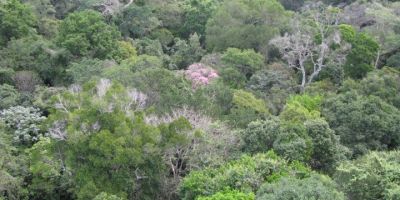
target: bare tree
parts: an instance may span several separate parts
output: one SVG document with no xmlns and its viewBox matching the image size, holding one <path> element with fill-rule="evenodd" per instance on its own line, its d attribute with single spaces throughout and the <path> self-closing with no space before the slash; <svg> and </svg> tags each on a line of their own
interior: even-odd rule
<svg viewBox="0 0 400 200">
<path fill-rule="evenodd" d="M 306 16 L 306 20 L 299 21 L 305 17 L 294 17 L 293 24 L 293 33 L 287 33 L 283 36 L 277 37 L 270 41 L 271 44 L 278 48 L 284 59 L 288 64 L 290 68 L 293 68 L 301 72 L 302 78 L 300 87 L 302 91 L 314 80 L 327 65 L 329 63 L 334 63 L 340 65 L 344 63 L 345 59 L 345 55 L 344 53 L 347 45 L 342 44 L 340 33 L 338 29 L 339 11 L 338 9 L 331 7 L 323 7 L 319 5 L 312 7 L 310 7 L 302 13 Z M 330 48 L 334 45 L 338 45 L 342 48 Z"/>
</svg>

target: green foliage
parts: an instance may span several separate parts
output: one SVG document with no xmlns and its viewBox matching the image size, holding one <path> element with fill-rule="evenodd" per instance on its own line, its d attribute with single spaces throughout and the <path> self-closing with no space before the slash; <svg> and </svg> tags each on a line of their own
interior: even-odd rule
<svg viewBox="0 0 400 200">
<path fill-rule="evenodd" d="M 35 92 L 32 104 L 36 107 L 44 111 L 47 111 L 51 109 L 54 105 L 53 106 L 52 96 L 59 94 L 65 91 L 66 89 L 67 88 L 57 87 L 37 87 L 35 91 Z"/>
<path fill-rule="evenodd" d="M 12 136 L 5 130 L 5 126 L 0 120 L 0 152 L 1 156 L 0 161 L 0 199 L 9 200 L 16 200 L 27 199 L 28 191 L 22 187 L 24 183 L 24 178 L 28 176 L 26 166 L 26 156 L 22 153 L 20 154 L 18 149 L 12 145 Z"/>
<path fill-rule="evenodd" d="M 273 143 L 273 149 L 280 155 L 285 158 L 290 160 L 295 161 L 309 162 L 313 151 L 313 144 L 311 138 L 307 134 L 306 129 L 302 126 L 298 124 L 293 124 L 289 123 L 285 124 L 281 127 L 280 133 L 276 137 Z"/>
<path fill-rule="evenodd" d="M 370 150 L 398 150 L 400 143 L 400 75 L 398 68 L 400 28 L 399 3 L 393 1 L 383 2 L 331 0 L 314 1 L 294 0 L 0 0 L 0 200 L 75 199 L 79 200 L 176 199 L 190 200 L 319 199 L 345 199 L 339 189 L 347 194 L 347 199 L 400 199 L 397 151 L 376 153 Z M 326 176 L 315 173 L 311 169 L 335 178 L 339 187 Z"/>
<path fill-rule="evenodd" d="M 285 177 L 276 182 L 271 183 L 267 183 L 261 187 L 257 194 L 257 199 L 262 200 L 286 200 L 299 199 L 303 200 L 310 199 L 340 200 L 345 200 L 344 194 L 337 190 L 335 183 L 328 177 L 323 175 L 313 174 L 311 176 L 303 179 L 298 179 L 291 177 Z"/>
<path fill-rule="evenodd" d="M 13 83 L 13 76 L 15 75 L 15 71 L 11 68 L 0 68 L 0 84 L 5 84 L 12 85 Z"/>
<path fill-rule="evenodd" d="M 274 142 L 278 134 L 280 134 L 280 127 L 281 125 L 279 119 L 275 117 L 271 117 L 271 119 L 260 121 L 261 120 L 254 121 L 248 124 L 246 129 L 241 132 L 242 139 L 244 143 L 243 147 L 246 152 L 256 153 L 259 152 L 264 152 L 268 150 L 273 147 Z"/>
<path fill-rule="evenodd" d="M 397 53 L 393 55 L 388 58 L 387 63 L 388 66 L 398 69 L 400 69 L 400 53 Z"/>
<path fill-rule="evenodd" d="M 340 187 L 347 195 L 349 199 L 359 200 L 386 199 L 396 199 L 400 196 L 399 189 L 400 182 L 399 181 L 399 151 L 392 151 L 390 152 L 371 152 L 368 154 L 355 160 L 345 162 L 338 167 L 334 177 L 336 181 L 340 186 Z"/>
<path fill-rule="evenodd" d="M 139 56 L 140 55 L 145 54 L 153 56 L 161 57 L 165 55 L 164 54 L 161 42 L 157 39 L 151 39 L 146 37 L 141 39 L 137 39 L 133 42 L 135 43 L 135 47 L 137 48 Z"/>
<path fill-rule="evenodd" d="M 39 140 L 39 139 L 42 134 L 40 127 L 41 124 L 46 118 L 42 116 L 38 109 L 31 107 L 27 107 L 18 106 L 14 107 L 11 107 L 5 110 L 0 111 L 0 120 L 4 122 L 7 128 L 9 128 L 13 135 L 13 139 L 16 143 L 29 146 Z"/>
<path fill-rule="evenodd" d="M 42 137 L 39 141 L 32 146 L 28 151 L 30 165 L 29 166 L 29 170 L 31 174 L 32 178 L 31 182 L 29 186 L 29 190 L 32 196 L 39 198 L 50 199 L 54 199 L 62 197 L 66 198 L 73 195 L 68 191 L 72 189 L 72 178 L 70 175 L 71 172 L 66 167 L 64 163 L 65 161 L 62 155 L 56 153 L 56 152 L 61 153 L 62 147 L 57 147 L 55 142 L 54 144 L 49 137 Z"/>
<path fill-rule="evenodd" d="M 287 24 L 288 14 L 280 3 L 275 0 L 256 0 L 252 1 L 242 0 L 233 0 L 223 2 L 208 21 L 206 27 L 206 45 L 208 50 L 223 51 L 229 47 L 233 47 L 243 49 L 262 49 L 267 42 L 278 33 Z"/>
<path fill-rule="evenodd" d="M 154 14 L 152 8 L 149 6 L 138 6 L 132 3 L 132 5 L 123 10 L 121 14 L 118 17 L 117 22 L 122 33 L 126 36 L 130 36 L 133 38 L 139 38 L 147 35 L 157 28 L 161 25 L 161 23 L 158 18 Z"/>
<path fill-rule="evenodd" d="M 279 2 L 283 5 L 285 9 L 292 10 L 299 10 L 303 5 L 305 1 L 306 0 L 279 0 Z"/>
<path fill-rule="evenodd" d="M 119 39 L 120 35 L 116 28 L 105 23 L 102 15 L 96 11 L 90 10 L 76 12 L 71 14 L 61 22 L 57 43 L 71 52 L 74 56 L 84 56 L 102 59 L 107 58 L 112 58 L 116 49 L 118 49 L 118 44 L 117 40 Z"/>
<path fill-rule="evenodd" d="M 400 75 L 398 72 L 394 71 L 389 68 L 384 68 L 384 69 L 377 71 L 372 72 L 368 74 L 365 78 L 358 82 L 350 80 L 346 81 L 340 90 L 344 92 L 347 91 L 357 91 L 359 94 L 367 96 L 372 95 L 378 97 L 384 101 L 400 109 Z"/>
<path fill-rule="evenodd" d="M 222 78 L 222 79 L 225 85 L 232 87 L 230 88 L 238 89 L 242 89 L 244 86 L 246 82 L 246 76 L 243 74 L 238 70 L 233 67 L 225 67 L 219 70 L 220 77 Z"/>
<path fill-rule="evenodd" d="M 170 71 L 163 69 L 156 68 L 154 69 L 149 69 L 136 73 L 133 79 L 131 84 L 136 88 L 144 92 L 148 95 L 149 99 L 149 104 L 155 106 L 157 112 L 169 111 L 177 105 L 182 105 L 188 97 L 188 95 L 192 92 L 188 90 L 192 87 L 184 79 L 177 76 Z"/>
<path fill-rule="evenodd" d="M 311 156 L 310 165 L 313 169 L 319 170 L 328 173 L 332 174 L 338 164 L 342 161 L 346 159 L 349 153 L 347 148 L 343 146 L 340 142 L 340 138 L 335 133 L 332 129 L 330 129 L 329 125 L 325 120 L 321 119 L 317 119 L 315 120 L 310 120 L 305 122 L 304 125 L 307 131 L 307 135 L 311 138 L 313 146 L 313 152 Z"/>
<path fill-rule="evenodd" d="M 104 192 L 101 193 L 94 198 L 92 199 L 95 200 L 123 200 L 123 198 L 121 198 L 115 195 L 110 195 Z"/>
<path fill-rule="evenodd" d="M 200 44 L 199 37 L 196 33 L 192 35 L 191 35 L 188 42 L 179 39 L 175 39 L 175 45 L 173 46 L 171 51 L 173 52 L 171 58 L 171 62 L 177 67 L 173 67 L 171 68 L 183 69 L 187 68 L 189 65 L 194 63 L 200 61 L 200 60 L 204 53 L 204 51 Z"/>
<path fill-rule="evenodd" d="M 160 133 L 158 129 L 144 123 L 143 118 L 139 115 L 133 115 L 133 111 L 136 104 L 132 102 L 132 97 L 125 88 L 118 84 L 113 84 L 109 81 L 103 79 L 98 82 L 90 82 L 83 87 L 82 91 L 76 90 L 68 91 L 63 94 L 53 97 L 58 109 L 54 110 L 49 117 L 50 135 L 60 145 L 64 146 L 65 163 L 74 175 L 73 180 L 75 184 L 75 194 L 78 199 L 92 199 L 102 192 L 119 196 L 123 198 L 132 198 L 136 196 L 141 199 L 152 199 L 157 193 L 157 184 L 163 168 L 162 160 L 158 151 L 157 145 L 160 139 Z"/>
<path fill-rule="evenodd" d="M 107 62 L 102 61 L 98 59 L 89 59 L 85 58 L 81 60 L 80 61 L 71 63 L 71 64 L 66 71 L 67 75 L 70 76 L 72 83 L 81 84 L 85 83 L 92 79 L 97 78 L 95 77 L 99 78 L 102 72 L 107 66 L 106 67 Z"/>
<path fill-rule="evenodd" d="M 0 45 L 4 45 L 13 38 L 16 39 L 26 36 L 35 32 L 34 27 L 36 24 L 36 19 L 31 9 L 27 5 L 23 4 L 18 0 L 8 0 L 0 2 Z"/>
<path fill-rule="evenodd" d="M 2 49 L 0 52 L 0 65 L 14 70 L 18 71 L 22 70 L 33 71 L 39 74 L 40 78 L 49 85 L 53 85 L 64 81 L 63 79 L 65 75 L 64 72 L 64 68 L 67 62 L 70 60 L 68 52 L 66 52 L 40 36 L 31 36 L 9 41 L 6 48 Z"/>
<path fill-rule="evenodd" d="M 243 90 L 238 90 L 233 93 L 232 107 L 228 116 L 228 118 L 232 124 L 238 127 L 245 127 L 249 122 L 265 118 L 269 113 L 264 101 L 255 97 L 252 93 L 247 92 Z"/>
<path fill-rule="evenodd" d="M 158 68 L 162 68 L 163 64 L 161 59 L 155 56 L 152 56 L 144 54 L 137 57 L 136 61 L 133 63 L 132 63 L 130 67 L 131 71 L 135 72 L 139 72 L 147 69 Z"/>
<path fill-rule="evenodd" d="M 20 94 L 18 92 L 13 86 L 7 84 L 4 84 L 0 85 L 0 100 L 1 98 L 0 106 L 0 110 L 9 108 L 9 107 L 17 105 L 19 98 Z"/>
<path fill-rule="evenodd" d="M 200 197 L 196 199 L 199 200 L 253 200 L 255 199 L 255 195 L 252 193 L 248 193 L 248 194 L 240 192 L 235 190 L 231 191 L 232 190 L 226 190 L 228 191 L 219 192 L 211 196 L 207 197 Z"/>
<path fill-rule="evenodd" d="M 174 36 L 168 29 L 163 28 L 159 29 L 158 29 L 150 33 L 152 34 L 148 37 L 151 39 L 155 40 L 159 40 L 162 46 L 165 50 L 169 48 L 174 41 Z"/>
<path fill-rule="evenodd" d="M 379 49 L 379 45 L 375 39 L 365 33 L 356 33 L 354 29 L 348 25 L 341 25 L 340 30 L 344 40 L 352 45 L 351 51 L 349 53 L 346 58 L 346 62 L 344 66 L 345 74 L 350 77 L 356 79 L 360 79 L 364 77 L 368 72 L 372 71 L 374 67 L 373 63 L 375 60 Z"/>
<path fill-rule="evenodd" d="M 127 86 L 131 85 L 132 78 L 134 77 L 134 74 L 131 69 L 129 65 L 132 64 L 128 61 L 123 61 L 120 66 L 116 66 L 105 68 L 102 73 L 102 77 L 107 78 L 114 81 L 117 81 L 125 86 Z"/>
<path fill-rule="evenodd" d="M 272 152 L 269 152 L 265 154 L 258 154 L 252 157 L 248 156 L 243 156 L 239 159 L 223 165 L 218 168 L 208 168 L 198 171 L 192 171 L 189 175 L 184 178 L 179 190 L 182 199 L 187 200 L 193 200 L 201 196 L 210 196 L 222 192 L 227 189 L 236 190 L 245 193 L 249 193 L 257 191 L 261 184 L 267 181 L 271 181 L 278 180 L 282 177 L 288 176 L 301 177 L 307 176 L 309 174 L 309 170 L 301 165 L 295 164 L 289 164 L 280 158 Z"/>
<path fill-rule="evenodd" d="M 219 1 L 211 0 L 185 0 L 184 3 L 184 19 L 185 19 L 182 26 L 180 30 L 180 34 L 184 37 L 188 37 L 192 34 L 196 33 L 202 36 L 205 34 L 206 24 L 208 20 L 216 10 L 218 5 L 219 5 Z"/>
<path fill-rule="evenodd" d="M 277 114 L 282 110 L 286 100 L 291 94 L 295 92 L 296 81 L 286 66 L 281 64 L 275 63 L 270 65 L 269 65 L 267 69 L 263 69 L 258 71 L 251 77 L 246 86 L 246 88 L 250 90 L 258 96 L 262 97 L 266 102 L 272 113 Z"/>
<path fill-rule="evenodd" d="M 137 55 L 137 52 L 135 48 L 130 41 L 118 41 L 118 48 L 113 57 L 116 61 L 120 63 L 122 61 L 127 59 L 132 60 L 136 59 Z"/>
<path fill-rule="evenodd" d="M 305 120 L 313 119 L 317 119 L 321 116 L 320 112 L 320 108 L 322 101 L 322 97 L 320 96 L 310 96 L 306 94 L 302 94 L 304 95 L 299 95 L 293 96 L 288 99 L 283 111 L 280 116 L 280 118 L 286 121 L 296 122 L 300 122 L 301 123 L 307 121 Z"/>
<path fill-rule="evenodd" d="M 257 53 L 253 50 L 242 50 L 234 48 L 228 48 L 224 54 L 222 56 L 222 63 L 228 67 L 232 67 L 236 69 L 248 79 L 256 71 L 260 69 L 264 66 L 264 59 L 262 55 L 258 53 Z"/>
<path fill-rule="evenodd" d="M 290 160 L 296 160 L 306 162 L 314 169 L 330 173 L 333 171 L 340 161 L 346 158 L 347 149 L 342 146 L 339 141 L 339 137 L 335 135 L 334 131 L 330 129 L 328 123 L 322 119 L 310 120 L 303 123 L 288 123 L 284 121 L 280 121 L 278 117 L 273 117 L 263 121 L 255 121 L 248 124 L 247 128 L 241 131 L 241 137 L 243 142 L 242 147 L 244 151 L 252 153 L 265 152 L 271 149 L 273 149 L 281 156 Z"/>
<path fill-rule="evenodd" d="M 329 123 L 331 127 L 341 138 L 341 143 L 351 149 L 355 156 L 366 153 L 370 150 L 385 150 L 397 148 L 399 144 L 400 116 L 400 112 L 397 108 L 390 105 L 375 96 L 362 96 L 353 91 L 332 96 L 324 102 L 322 114 Z"/>
</svg>

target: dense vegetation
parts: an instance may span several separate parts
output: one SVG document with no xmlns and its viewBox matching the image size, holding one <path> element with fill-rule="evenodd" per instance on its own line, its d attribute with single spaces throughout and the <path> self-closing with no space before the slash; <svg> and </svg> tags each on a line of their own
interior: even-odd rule
<svg viewBox="0 0 400 200">
<path fill-rule="evenodd" d="M 0 200 L 129 200 L 133 199 L 146 200 L 288 200 L 299 199 L 350 200 L 400 199 L 400 1 L 390 0 L 98 0 L 0 0 Z"/>
</svg>

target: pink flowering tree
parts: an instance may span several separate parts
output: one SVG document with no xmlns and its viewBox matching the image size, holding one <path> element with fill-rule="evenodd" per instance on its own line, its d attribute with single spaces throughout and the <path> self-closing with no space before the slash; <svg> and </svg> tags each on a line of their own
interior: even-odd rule
<svg viewBox="0 0 400 200">
<path fill-rule="evenodd" d="M 207 85 L 213 80 L 219 77 L 216 70 L 212 69 L 212 68 L 201 63 L 195 63 L 191 65 L 190 65 L 186 71 L 185 72 L 185 77 L 192 82 L 192 84 L 193 88 L 197 88 L 200 86 Z"/>
</svg>

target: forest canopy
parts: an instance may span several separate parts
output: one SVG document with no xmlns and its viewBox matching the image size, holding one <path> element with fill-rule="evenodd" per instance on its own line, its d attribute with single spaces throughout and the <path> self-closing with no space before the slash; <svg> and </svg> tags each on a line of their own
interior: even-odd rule
<svg viewBox="0 0 400 200">
<path fill-rule="evenodd" d="M 400 1 L 393 0 L 125 0 L 0 0 L 0 200 L 275 200 L 310 199 L 355 200 L 400 199 Z"/>
</svg>

